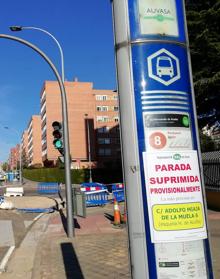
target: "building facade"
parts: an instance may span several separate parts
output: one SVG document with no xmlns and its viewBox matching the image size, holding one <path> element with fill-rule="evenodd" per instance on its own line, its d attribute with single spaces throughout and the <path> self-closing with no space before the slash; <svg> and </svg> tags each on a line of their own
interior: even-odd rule
<svg viewBox="0 0 220 279">
<path fill-rule="evenodd" d="M 41 120 L 40 115 L 33 115 L 30 120 L 27 131 L 27 156 L 28 166 L 42 166 L 41 146 Z"/>
<path fill-rule="evenodd" d="M 22 165 L 23 167 L 27 167 L 29 163 L 28 154 L 28 132 L 29 131 L 25 130 L 22 135 L 21 143 L 22 157 Z"/>
<path fill-rule="evenodd" d="M 76 169 L 102 167 L 121 167 L 120 139 L 119 126 L 118 99 L 118 95 L 116 91 L 110 90 L 93 89 L 93 83 L 89 82 L 82 82 L 76 81 L 65 81 L 65 86 L 67 101 L 70 150 L 71 158 L 71 167 Z M 23 166 L 44 166 L 49 167 L 57 164 L 58 158 L 61 154 L 55 148 L 53 144 L 53 129 L 52 124 L 55 120 L 62 123 L 62 108 L 60 88 L 57 81 L 45 81 L 40 94 L 40 114 L 31 116 L 27 129 L 22 136 L 22 160 Z"/>
<path fill-rule="evenodd" d="M 10 152 L 8 162 L 8 166 L 9 170 L 15 170 L 19 169 L 19 160 L 20 162 L 19 158 L 20 146 L 18 143 L 16 146 L 10 149 Z"/>
<path fill-rule="evenodd" d="M 108 165 L 120 164 L 120 145 L 119 132 L 118 99 L 117 92 L 110 90 L 98 90 L 93 88 L 93 83 L 89 82 L 80 82 L 76 80 L 71 82 L 65 82 L 65 87 L 67 99 L 70 148 L 73 169 L 86 167 L 90 164 L 91 167 L 102 167 Z M 46 81 L 41 92 L 41 124 L 42 160 L 45 165 L 55 162 L 60 155 L 53 145 L 53 129 L 52 124 L 55 120 L 62 122 L 61 99 L 60 89 L 57 82 L 53 81 Z"/>
</svg>

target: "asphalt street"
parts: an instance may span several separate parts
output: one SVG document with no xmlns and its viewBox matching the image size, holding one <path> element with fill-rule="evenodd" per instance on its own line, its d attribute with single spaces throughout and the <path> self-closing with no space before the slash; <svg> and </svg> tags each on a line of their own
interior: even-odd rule
<svg viewBox="0 0 220 279">
<path fill-rule="evenodd" d="M 21 242 L 32 224 L 39 213 L 28 213 L 19 212 L 16 210 L 0 210 L 0 262 L 3 257 L 9 248 L 13 246 L 18 247 Z"/>
</svg>

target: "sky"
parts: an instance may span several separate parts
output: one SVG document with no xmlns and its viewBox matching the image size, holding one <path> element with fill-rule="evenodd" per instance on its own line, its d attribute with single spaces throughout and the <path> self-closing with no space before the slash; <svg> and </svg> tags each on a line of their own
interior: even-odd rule
<svg viewBox="0 0 220 279">
<path fill-rule="evenodd" d="M 0 21 L 0 34 L 5 34 L 21 38 L 35 45 L 39 48 L 49 57 L 61 74 L 60 54 L 58 46 L 52 38 L 46 34 L 37 30 L 24 30 L 20 32 L 14 32 L 10 31 L 9 26 L 17 25 L 22 26 L 31 26 L 44 29 L 52 34 L 57 40 L 61 46 L 63 51 L 64 57 L 65 80 L 72 81 L 76 76 L 79 81 L 92 82 L 95 89 L 116 89 L 116 76 L 114 52 L 112 14 L 111 5 L 110 0 L 21 0 L 17 1 L 1 1 L 0 8 L 1 12 Z M 56 80 L 56 79 L 51 69 L 41 56 L 32 49 L 16 41 L 12 41 L 4 38 L 0 38 L 0 162 L 4 162 L 8 159 L 10 148 L 15 146 L 19 142 L 23 132 L 27 127 L 32 115 L 39 114 L 40 108 L 40 92 L 45 80 Z"/>
</svg>

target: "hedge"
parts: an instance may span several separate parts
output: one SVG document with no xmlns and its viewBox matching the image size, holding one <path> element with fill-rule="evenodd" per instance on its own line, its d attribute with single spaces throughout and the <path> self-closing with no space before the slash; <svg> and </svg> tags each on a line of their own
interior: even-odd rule
<svg viewBox="0 0 220 279">
<path fill-rule="evenodd" d="M 64 169 L 56 168 L 39 168 L 37 169 L 23 169 L 23 174 L 24 178 L 34 181 L 41 182 L 54 182 L 65 183 L 65 171 Z M 111 183 L 122 182 L 122 173 L 121 169 L 93 169 L 92 172 L 92 177 L 93 181 L 103 183 Z M 71 170 L 71 178 L 72 184 L 79 184 L 83 182 L 88 182 L 89 180 L 89 170 L 87 169 L 82 169 L 78 170 Z"/>
</svg>

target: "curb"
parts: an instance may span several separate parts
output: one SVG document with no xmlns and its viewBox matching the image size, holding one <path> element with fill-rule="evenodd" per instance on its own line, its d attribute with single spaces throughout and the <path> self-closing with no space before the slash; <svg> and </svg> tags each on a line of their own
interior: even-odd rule
<svg viewBox="0 0 220 279">
<path fill-rule="evenodd" d="M 48 223 L 50 218 L 50 214 L 45 213 L 39 214 L 36 218 L 30 229 L 27 233 L 23 240 L 18 248 L 14 249 L 11 248 L 10 253 L 7 251 L 4 262 L 2 262 L 2 273 L 1 277 L 9 279 L 16 278 L 22 278 L 31 279 L 32 275 L 32 271 L 34 266 L 34 261 L 39 241 L 46 230 L 48 226 Z"/>
</svg>

